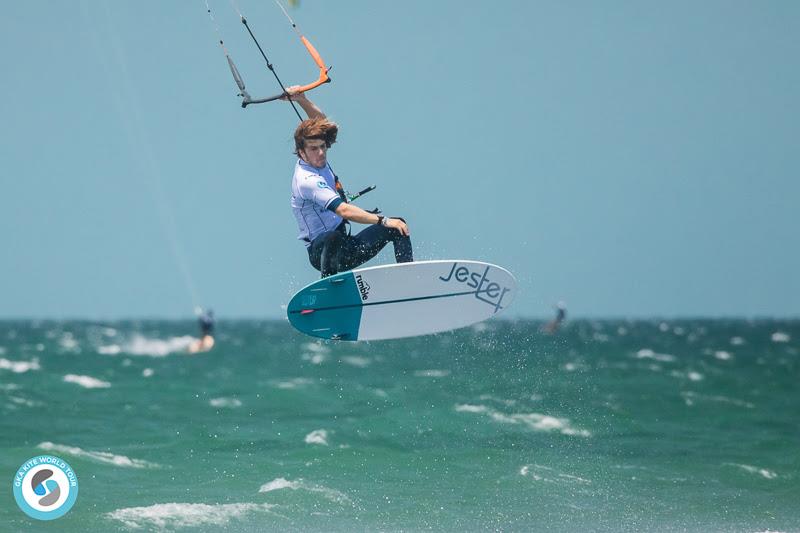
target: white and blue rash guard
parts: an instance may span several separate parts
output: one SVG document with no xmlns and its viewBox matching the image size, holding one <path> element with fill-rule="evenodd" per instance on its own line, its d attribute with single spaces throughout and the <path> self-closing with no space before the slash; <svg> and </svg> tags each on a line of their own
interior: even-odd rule
<svg viewBox="0 0 800 533">
<path fill-rule="evenodd" d="M 343 201 L 335 190 L 335 178 L 329 165 L 323 168 L 315 168 L 299 158 L 294 171 L 292 186 L 291 208 L 298 223 L 300 232 L 297 239 L 303 240 L 308 248 L 313 240 L 322 233 L 336 229 L 341 223 L 343 219 L 334 212 Z"/>
</svg>

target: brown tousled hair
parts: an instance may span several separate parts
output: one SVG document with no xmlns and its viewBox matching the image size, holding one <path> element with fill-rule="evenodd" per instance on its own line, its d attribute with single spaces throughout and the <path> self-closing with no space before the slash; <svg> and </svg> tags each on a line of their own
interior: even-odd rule
<svg viewBox="0 0 800 533">
<path fill-rule="evenodd" d="M 304 148 L 305 139 L 320 139 L 324 140 L 328 148 L 336 142 L 338 131 L 338 125 L 324 117 L 317 117 L 302 121 L 295 131 L 294 135 L 295 145 L 295 154 L 300 156 L 299 151 Z"/>
</svg>

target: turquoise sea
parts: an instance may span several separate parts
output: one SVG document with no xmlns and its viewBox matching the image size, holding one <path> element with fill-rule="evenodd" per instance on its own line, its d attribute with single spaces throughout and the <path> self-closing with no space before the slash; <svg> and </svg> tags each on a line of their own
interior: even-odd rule
<svg viewBox="0 0 800 533">
<path fill-rule="evenodd" d="M 212 352 L 188 357 L 183 350 L 197 326 L 191 321 L 52 322 L 0 321 L 0 480 L 0 531 L 608 531 L 800 531 L 800 321 L 732 320 L 569 321 L 554 335 L 541 334 L 538 321 L 492 321 L 448 334 L 370 343 L 318 342 L 295 332 L 285 321 L 220 321 L 216 348 Z M 53 522 L 36 522 L 16 507 L 11 480 L 24 461 L 39 454 L 54 454 L 71 464 L 79 479 L 79 496 L 71 512 Z"/>
</svg>

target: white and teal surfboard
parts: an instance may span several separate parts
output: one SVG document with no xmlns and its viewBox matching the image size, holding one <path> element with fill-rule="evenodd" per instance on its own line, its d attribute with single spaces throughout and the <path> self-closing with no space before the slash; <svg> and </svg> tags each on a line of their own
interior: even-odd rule
<svg viewBox="0 0 800 533">
<path fill-rule="evenodd" d="M 287 312 L 290 323 L 301 332 L 316 337 L 351 341 L 389 339 L 429 334 L 460 328 L 491 318 L 510 305 L 516 293 L 516 280 L 510 272 L 493 264 L 464 260 L 437 260 L 376 266 L 345 272 L 319 280 L 305 287 L 292 297 L 288 305 Z"/>
</svg>

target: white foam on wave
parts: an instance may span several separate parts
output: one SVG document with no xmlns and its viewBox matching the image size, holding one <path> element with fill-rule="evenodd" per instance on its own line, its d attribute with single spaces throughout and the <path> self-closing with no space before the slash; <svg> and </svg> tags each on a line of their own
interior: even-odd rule
<svg viewBox="0 0 800 533">
<path fill-rule="evenodd" d="M 323 363 L 328 359 L 327 355 L 320 353 L 305 353 L 301 356 L 302 360 L 311 362 L 312 364 L 319 365 Z"/>
<path fill-rule="evenodd" d="M 677 359 L 674 355 L 668 354 L 662 354 L 654 352 L 653 350 L 648 348 L 644 348 L 639 350 L 635 355 L 636 358 L 641 359 L 651 359 L 662 362 L 673 362 Z"/>
<path fill-rule="evenodd" d="M 174 353 L 185 353 L 191 344 L 198 339 L 191 336 L 172 337 L 165 339 L 159 339 L 149 338 L 139 334 L 135 334 L 128 342 L 121 345 L 114 345 L 102 346 L 98 348 L 98 352 L 108 355 L 115 355 L 121 353 L 133 355 L 156 357 L 164 357 Z"/>
<path fill-rule="evenodd" d="M 319 429 L 313 431 L 305 436 L 304 442 L 308 444 L 314 444 L 328 446 L 328 432 L 323 429 Z"/>
<path fill-rule="evenodd" d="M 739 346 L 745 344 L 745 339 L 739 336 L 735 336 L 731 338 L 729 342 L 733 345 L 735 346 Z"/>
<path fill-rule="evenodd" d="M 525 465 L 520 468 L 519 474 L 525 477 L 530 477 L 536 481 L 540 481 L 552 483 L 556 483 L 560 482 L 565 483 L 592 484 L 592 480 L 569 474 L 561 473 L 552 468 L 535 464 Z"/>
<path fill-rule="evenodd" d="M 90 376 L 82 375 L 68 374 L 63 377 L 63 381 L 69 383 L 73 383 L 89 389 L 100 388 L 107 388 L 112 387 L 110 383 Z"/>
<path fill-rule="evenodd" d="M 40 402 L 21 397 L 13 396 L 9 396 L 8 398 L 11 402 L 11 407 L 14 408 L 19 405 L 27 407 L 39 407 L 45 405 L 41 402 Z"/>
<path fill-rule="evenodd" d="M 302 345 L 302 348 L 307 351 L 314 353 L 319 353 L 326 354 L 330 352 L 330 347 L 326 346 L 320 342 L 309 342 Z"/>
<path fill-rule="evenodd" d="M 74 352 L 79 352 L 80 350 L 79 344 L 71 332 L 65 332 L 60 338 L 58 342 L 60 347 L 65 351 Z"/>
<path fill-rule="evenodd" d="M 720 360 L 726 361 L 732 359 L 732 354 L 729 352 L 721 350 L 718 350 L 714 352 L 714 357 Z"/>
<path fill-rule="evenodd" d="M 777 331 L 772 334 L 771 337 L 772 342 L 779 343 L 788 343 L 791 339 L 789 334 L 783 332 Z"/>
<path fill-rule="evenodd" d="M 330 351 L 330 348 L 320 342 L 309 342 L 302 345 L 304 352 L 301 356 L 302 360 L 311 362 L 312 364 L 319 365 L 328 360 Z"/>
<path fill-rule="evenodd" d="M 370 365 L 372 361 L 368 358 L 357 356 L 345 356 L 340 359 L 343 363 L 360 368 L 364 368 Z"/>
<path fill-rule="evenodd" d="M 239 407 L 243 404 L 239 399 L 226 397 L 221 397 L 219 398 L 214 398 L 209 401 L 209 404 L 214 407 L 221 408 L 235 408 Z"/>
<path fill-rule="evenodd" d="M 719 395 L 714 396 L 710 395 L 703 395 L 688 391 L 680 393 L 687 406 L 693 406 L 696 400 L 717 402 L 718 403 L 725 403 L 737 406 L 751 409 L 755 407 L 753 403 L 737 399 Z"/>
<path fill-rule="evenodd" d="M 507 414 L 483 405 L 458 404 L 455 407 L 456 412 L 464 412 L 478 414 L 485 414 L 489 416 L 497 422 L 511 424 L 520 424 L 536 431 L 549 432 L 557 432 L 562 434 L 571 436 L 590 437 L 591 433 L 587 430 L 572 427 L 570 419 L 556 417 L 537 413 L 517 413 Z"/>
<path fill-rule="evenodd" d="M 677 370 L 674 370 L 669 374 L 673 377 L 684 379 L 688 379 L 691 381 L 698 382 L 704 380 L 705 376 L 699 372 L 693 371 L 682 372 Z"/>
<path fill-rule="evenodd" d="M 119 345 L 114 344 L 105 346 L 100 346 L 96 349 L 98 353 L 104 355 L 116 355 L 120 353 L 122 349 Z"/>
<path fill-rule="evenodd" d="M 271 504 L 240 503 L 226 504 L 164 503 L 143 507 L 122 508 L 106 514 L 106 518 L 121 522 L 127 527 L 135 529 L 164 530 L 205 526 L 226 526 L 232 519 L 241 519 L 248 514 L 260 512 L 275 514 L 270 510 L 276 506 Z"/>
<path fill-rule="evenodd" d="M 274 381 L 272 382 L 274 386 L 280 389 L 296 389 L 312 384 L 313 380 L 306 378 L 299 377 L 284 381 Z"/>
<path fill-rule="evenodd" d="M 431 369 L 427 370 L 419 370 L 414 372 L 414 376 L 418 377 L 441 378 L 449 376 L 452 372 L 450 370 L 436 369 Z"/>
<path fill-rule="evenodd" d="M 301 479 L 292 482 L 281 477 L 273 480 L 261 486 L 258 493 L 266 493 L 286 489 L 295 490 L 293 491 L 302 490 L 318 494 L 331 501 L 342 504 L 352 503 L 351 499 L 345 494 L 339 491 L 322 486 L 309 483 Z"/>
<path fill-rule="evenodd" d="M 22 373 L 34 370 L 41 370 L 39 360 L 35 358 L 30 361 L 13 361 L 2 358 L 0 358 L 0 369 L 5 370 L 9 370 L 15 373 Z"/>
<path fill-rule="evenodd" d="M 84 450 L 78 447 L 74 447 L 48 442 L 43 442 L 37 445 L 38 448 L 44 450 L 72 456 L 86 458 L 98 462 L 121 467 L 141 469 L 156 468 L 160 468 L 161 465 L 138 459 L 132 459 L 128 457 L 107 452 Z"/>
<path fill-rule="evenodd" d="M 779 476 L 775 472 L 767 469 L 749 465 L 743 464 L 729 463 L 725 463 L 725 465 L 732 466 L 739 468 L 749 473 L 754 474 L 760 475 L 766 479 L 775 479 Z"/>
</svg>

